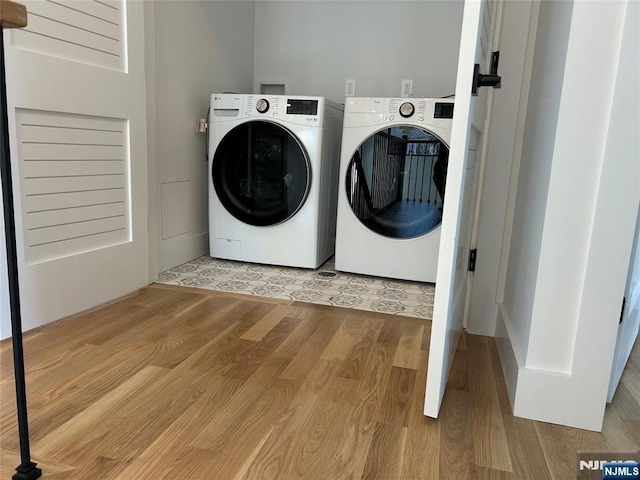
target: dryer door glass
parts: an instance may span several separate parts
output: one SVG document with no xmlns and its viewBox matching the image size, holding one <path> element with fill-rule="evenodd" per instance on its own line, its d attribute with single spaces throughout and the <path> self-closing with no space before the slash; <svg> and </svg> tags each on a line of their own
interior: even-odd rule
<svg viewBox="0 0 640 480">
<path fill-rule="evenodd" d="M 366 139 L 354 152 L 346 173 L 347 198 L 355 215 L 369 229 L 383 236 L 394 238 L 415 238 L 426 234 L 438 226 L 441 222 L 449 148 L 441 139 L 429 131 L 411 126 L 394 126 L 377 132 Z"/>
<path fill-rule="evenodd" d="M 229 213 L 239 220 L 248 224 L 259 226 L 274 225 L 285 221 L 293 216 L 302 206 L 308 194 L 311 174 L 309 161 L 306 153 L 293 134 L 277 124 L 261 121 L 251 121 L 237 126 L 224 136 L 214 154 L 212 170 L 213 185 L 220 201 Z"/>
</svg>

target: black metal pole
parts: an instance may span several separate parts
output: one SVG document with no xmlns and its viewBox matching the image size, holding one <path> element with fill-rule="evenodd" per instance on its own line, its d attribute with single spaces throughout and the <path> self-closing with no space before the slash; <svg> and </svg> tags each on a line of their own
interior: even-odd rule
<svg viewBox="0 0 640 480">
<path fill-rule="evenodd" d="M 3 30 L 0 26 L 0 104 L 1 114 L 0 137 L 1 149 L 0 168 L 2 184 L 5 234 L 7 257 L 7 266 L 12 334 L 18 423 L 20 446 L 21 462 L 12 478 L 16 480 L 28 480 L 40 478 L 42 473 L 35 463 L 31 461 L 30 454 L 24 359 L 18 271 L 16 243 L 16 236 L 14 212 L 8 124 Z"/>
</svg>

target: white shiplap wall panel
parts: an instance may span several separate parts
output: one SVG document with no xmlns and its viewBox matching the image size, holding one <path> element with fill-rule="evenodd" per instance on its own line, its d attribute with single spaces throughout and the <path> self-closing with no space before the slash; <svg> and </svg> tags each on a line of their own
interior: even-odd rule
<svg viewBox="0 0 640 480">
<path fill-rule="evenodd" d="M 70 10 L 107 22 L 115 24 L 119 24 L 121 15 L 119 13 L 122 8 L 122 2 L 114 2 L 110 5 L 103 2 L 98 2 L 94 0 L 36 0 L 38 3 L 43 1 L 49 3 L 51 3 Z"/>
<path fill-rule="evenodd" d="M 120 22 L 120 12 L 122 8 L 122 2 L 113 2 L 109 3 L 103 2 L 98 2 L 94 0 L 44 0 L 46 1 L 60 5 L 64 5 L 65 7 L 105 21 L 117 24 Z"/>
<path fill-rule="evenodd" d="M 95 0 L 97 4 L 98 3 L 111 8 L 115 10 L 119 9 L 122 3 L 121 0 Z"/>
<path fill-rule="evenodd" d="M 116 146 L 122 146 L 122 130 L 92 129 L 79 129 L 75 127 L 66 127 L 57 125 L 53 127 L 35 124 L 24 124 L 30 128 L 24 130 L 22 142 L 44 142 L 59 144 L 79 143 L 95 145 Z"/>
<path fill-rule="evenodd" d="M 114 39 L 99 35 L 87 29 L 77 27 L 70 24 L 51 20 L 37 15 L 31 15 L 28 21 L 28 31 L 44 33 L 45 31 L 48 37 L 56 39 L 66 39 L 67 43 L 72 43 L 78 46 L 83 46 L 88 49 L 108 55 L 118 57 L 120 48 L 118 38 Z"/>
<path fill-rule="evenodd" d="M 122 120 L 105 117 L 90 116 L 85 118 L 90 118 L 91 124 L 79 123 L 83 117 L 72 114 L 67 115 L 61 112 L 55 112 L 55 126 L 60 127 L 66 127 L 72 129 L 98 130 L 109 131 L 123 132 Z M 21 114 L 22 123 L 26 125 L 36 125 L 50 126 L 52 125 L 37 121 L 43 118 L 46 119 L 51 112 L 45 112 L 30 110 L 23 110 Z"/>
<path fill-rule="evenodd" d="M 101 174 L 117 174 L 122 172 L 122 160 L 103 161 L 97 160 L 87 161 L 89 160 L 73 161 L 48 161 L 28 161 L 23 163 L 23 173 L 25 178 L 36 178 L 40 176 L 53 176 L 60 175 L 61 170 L 70 176 Z"/>
<path fill-rule="evenodd" d="M 113 39 L 119 41 L 120 33 L 120 19 L 111 17 L 107 18 L 96 18 L 99 16 L 88 14 L 74 7 L 81 6 L 86 2 L 82 1 L 76 2 L 68 6 L 73 7 L 62 6 L 70 2 L 49 1 L 43 0 L 32 1 L 27 0 L 26 4 L 30 7 L 28 14 L 33 17 L 38 17 L 63 24 L 76 26 L 79 30 L 81 28 L 93 33 L 94 31 L 95 35 Z M 104 12 L 111 14 L 111 11 Z"/>
<path fill-rule="evenodd" d="M 86 145 L 57 144 L 53 143 L 27 143 L 23 144 L 23 152 L 25 161 L 38 161 L 57 160 L 78 161 L 95 160 L 106 161 L 119 159 L 123 158 L 125 152 L 124 148 L 118 145 L 113 146 L 96 144 Z"/>
<path fill-rule="evenodd" d="M 103 234 L 112 232 L 126 230 L 120 217 L 100 219 L 93 219 L 67 224 L 54 225 L 47 228 L 29 229 L 29 248 L 36 248 L 42 246 L 55 244 L 81 238 L 92 239 L 92 237 L 99 237 Z"/>
<path fill-rule="evenodd" d="M 79 208 L 83 206 L 108 204 L 115 203 L 125 203 L 125 199 L 122 198 L 122 191 L 118 190 L 98 190 L 100 191 L 71 193 L 55 195 L 25 197 L 24 202 L 25 206 L 24 210 L 25 214 L 35 213 L 45 211 L 52 211 L 66 209 Z"/>
<path fill-rule="evenodd" d="M 99 233 L 89 233 L 75 237 L 70 237 L 66 236 L 65 245 L 68 250 L 80 252 L 86 250 L 86 246 L 87 242 L 91 242 L 92 248 L 96 250 L 100 248 L 106 248 L 121 243 L 123 231 L 120 227 L 112 230 L 104 230 Z M 45 243 L 30 247 L 32 251 L 29 261 L 33 264 L 43 263 L 58 258 L 68 257 L 67 253 L 56 257 L 54 253 L 59 250 L 55 248 L 59 242 L 52 241 L 54 243 Z"/>
<path fill-rule="evenodd" d="M 26 28 L 12 31 L 12 46 L 19 48 L 100 67 L 127 72 L 125 31 L 126 21 L 123 1 L 109 3 L 92 0 L 27 0 L 28 24 Z"/>
<path fill-rule="evenodd" d="M 125 189 L 124 174 L 98 174 L 82 176 L 70 176 L 62 174 L 55 176 L 24 177 L 24 186 L 28 196 L 45 195 L 51 195 L 63 193 L 118 189 Z"/>
<path fill-rule="evenodd" d="M 113 203 L 111 204 L 89 206 L 82 206 L 74 208 L 61 209 L 56 211 L 55 223 L 58 225 L 64 225 L 71 224 L 75 222 L 81 222 L 98 219 L 122 217 L 126 214 L 124 203 Z M 49 228 L 51 225 L 51 214 L 47 211 L 35 212 L 29 215 L 27 227 L 27 230 Z"/>
<path fill-rule="evenodd" d="M 128 130 L 127 120 L 63 113 L 18 109 L 16 117 L 21 180 L 22 184 L 27 262 L 36 263 L 122 243 L 130 240 Z"/>
</svg>

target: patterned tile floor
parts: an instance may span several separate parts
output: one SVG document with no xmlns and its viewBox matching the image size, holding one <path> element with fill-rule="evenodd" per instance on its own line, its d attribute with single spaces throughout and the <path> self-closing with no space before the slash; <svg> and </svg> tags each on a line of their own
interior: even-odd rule
<svg viewBox="0 0 640 480">
<path fill-rule="evenodd" d="M 274 298 L 286 299 L 379 312 L 397 314 L 413 317 L 431 319 L 432 315 L 435 288 L 433 284 L 411 282 L 352 274 L 335 271 L 333 257 L 317 270 L 312 270 L 247 263 L 216 259 L 204 256 L 161 273 L 158 282 L 166 284 L 187 286 Z"/>
</svg>

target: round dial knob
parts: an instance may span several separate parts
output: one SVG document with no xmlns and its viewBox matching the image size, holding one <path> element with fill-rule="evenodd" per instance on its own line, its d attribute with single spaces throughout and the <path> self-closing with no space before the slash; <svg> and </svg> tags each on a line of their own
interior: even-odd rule
<svg viewBox="0 0 640 480">
<path fill-rule="evenodd" d="M 261 99 L 257 101 L 256 106 L 256 110 L 260 113 L 264 113 L 268 111 L 269 107 L 269 102 L 265 99 Z"/>
<path fill-rule="evenodd" d="M 413 104 L 409 102 L 405 102 L 400 106 L 399 111 L 400 115 L 405 118 L 409 117 L 414 114 L 415 109 Z"/>
</svg>

